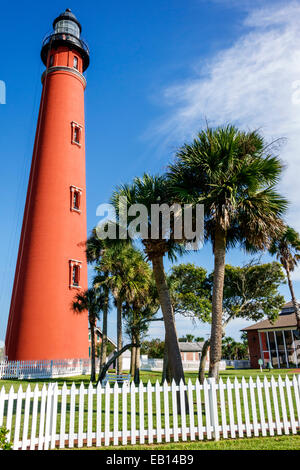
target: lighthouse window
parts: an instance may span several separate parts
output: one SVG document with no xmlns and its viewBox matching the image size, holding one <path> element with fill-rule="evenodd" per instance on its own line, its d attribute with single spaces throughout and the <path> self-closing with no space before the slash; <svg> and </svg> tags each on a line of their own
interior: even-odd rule
<svg viewBox="0 0 300 470">
<path fill-rule="evenodd" d="M 78 57 L 74 56 L 73 61 L 73 67 L 78 70 Z"/>
<path fill-rule="evenodd" d="M 74 191 L 73 202 L 73 208 L 78 210 L 79 208 L 79 193 Z"/>
<path fill-rule="evenodd" d="M 78 288 L 81 286 L 79 285 L 80 279 L 80 268 L 81 262 L 79 261 L 74 260 L 70 260 L 70 288 Z"/>
<path fill-rule="evenodd" d="M 74 130 L 74 141 L 77 143 L 79 143 L 79 128 L 75 127 Z"/>
<path fill-rule="evenodd" d="M 81 131 L 82 127 L 78 124 L 74 122 L 72 122 L 72 143 L 74 143 L 80 146 L 81 135 Z"/>
<path fill-rule="evenodd" d="M 72 279 L 73 283 L 73 286 L 79 286 L 79 267 L 77 266 L 73 266 L 73 275 Z"/>
<path fill-rule="evenodd" d="M 70 187 L 71 195 L 71 210 L 78 212 L 80 212 L 81 195 L 82 191 L 81 189 L 74 186 L 72 186 Z"/>
<path fill-rule="evenodd" d="M 50 67 L 53 66 L 54 58 L 52 54 L 50 57 L 49 65 Z"/>
</svg>

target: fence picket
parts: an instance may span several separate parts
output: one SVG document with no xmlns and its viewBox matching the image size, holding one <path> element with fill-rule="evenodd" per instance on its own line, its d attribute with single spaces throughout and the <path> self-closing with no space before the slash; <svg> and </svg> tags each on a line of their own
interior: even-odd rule
<svg viewBox="0 0 300 470">
<path fill-rule="evenodd" d="M 117 382 L 115 382 L 113 390 L 113 443 L 114 445 L 118 445 L 118 427 L 119 421 L 118 423 L 119 403 L 119 387 Z"/>
<path fill-rule="evenodd" d="M 250 397 L 251 407 L 253 426 L 254 436 L 259 436 L 258 422 L 257 417 L 256 403 L 255 392 L 255 385 L 253 380 L 251 376 L 250 378 L 249 381 Z"/>
<path fill-rule="evenodd" d="M 156 428 L 157 432 L 156 433 L 156 437 L 157 443 L 161 443 L 162 441 L 162 436 L 161 417 L 161 388 L 159 384 L 158 380 L 156 380 L 155 389 L 155 394 L 156 414 Z"/>
<path fill-rule="evenodd" d="M 57 383 L 56 383 L 53 390 L 52 407 L 52 411 L 51 430 L 51 449 L 55 449 L 56 439 L 56 435 L 57 419 L 57 415 L 58 395 L 58 387 Z"/>
<path fill-rule="evenodd" d="M 85 388 L 83 382 L 81 382 L 79 389 L 79 407 L 78 424 L 77 443 L 79 448 L 83 446 L 83 433 L 84 413 L 84 408 L 85 392 Z"/>
<path fill-rule="evenodd" d="M 251 437 L 251 427 L 249 410 L 248 395 L 248 386 L 244 376 L 243 375 L 241 383 L 243 401 L 243 405 L 245 420 L 246 437 Z"/>
<path fill-rule="evenodd" d="M 235 378 L 234 382 L 235 400 L 236 407 L 237 419 L 238 435 L 239 437 L 243 437 L 243 427 L 242 414 L 240 396 L 240 384 L 236 377 Z"/>
<path fill-rule="evenodd" d="M 282 433 L 282 427 L 280 417 L 278 402 L 277 389 L 277 384 L 273 376 L 272 375 L 271 380 L 272 402 L 273 402 L 275 418 L 275 422 L 277 435 L 281 435 Z"/>
<path fill-rule="evenodd" d="M 182 431 L 181 436 L 183 441 L 187 441 L 187 421 L 186 417 L 187 407 L 187 403 L 186 399 L 187 399 L 186 391 L 186 387 L 182 379 L 181 380 L 179 386 L 180 399 L 180 403 L 181 423 L 181 429 Z"/>
<path fill-rule="evenodd" d="M 105 419 L 104 436 L 104 440 L 105 446 L 108 446 L 110 441 L 110 392 L 110 388 L 109 383 L 108 381 L 105 387 Z"/>
<path fill-rule="evenodd" d="M 130 432 L 131 439 L 131 443 L 134 444 L 136 443 L 136 388 L 134 382 L 133 383 L 132 381 L 130 390 L 131 404 L 131 434 Z"/>
<path fill-rule="evenodd" d="M 188 381 L 188 395 L 189 415 L 189 424 L 190 438 L 192 441 L 195 440 L 195 433 L 194 414 L 193 394 L 193 386 L 190 378 Z"/>
<path fill-rule="evenodd" d="M 236 430 L 234 420 L 233 404 L 232 391 L 232 384 L 229 378 L 229 376 L 226 383 L 227 393 L 228 404 L 229 416 L 229 424 L 230 434 L 232 438 L 235 438 L 236 436 Z"/>
<path fill-rule="evenodd" d="M 47 391 L 46 411 L 45 426 L 45 435 L 44 446 L 44 450 L 48 450 L 49 448 L 51 437 L 51 422 L 53 406 L 53 384 L 49 383 Z"/>
<path fill-rule="evenodd" d="M 144 444 L 145 440 L 144 419 L 144 387 L 142 382 L 141 381 L 138 388 L 139 394 L 139 442 L 140 444 Z"/>
<path fill-rule="evenodd" d="M 147 387 L 147 399 L 148 411 L 148 442 L 149 444 L 153 443 L 153 418 L 152 399 L 152 386 L 150 380 L 148 380 Z"/>
<path fill-rule="evenodd" d="M 204 381 L 203 387 L 204 395 L 204 403 L 206 422 L 206 433 L 207 439 L 211 439 L 212 438 L 211 425 L 210 411 L 209 394 L 209 387 L 210 387 L 208 382 L 206 378 Z"/>
<path fill-rule="evenodd" d="M 285 381 L 286 393 L 287 391 L 288 404 L 290 420 L 291 429 L 293 434 L 296 434 L 297 432 L 295 416 L 293 402 L 291 392 L 291 383 L 287 375 L 286 376 Z"/>
<path fill-rule="evenodd" d="M 267 434 L 266 430 L 267 426 L 266 427 L 264 408 L 263 404 L 262 391 L 262 385 L 261 381 L 259 377 L 258 376 L 256 382 L 258 401 L 259 405 L 260 421 L 262 436 L 266 436 Z"/>
<path fill-rule="evenodd" d="M 179 433 L 178 418 L 177 399 L 177 386 L 174 379 L 173 378 L 171 385 L 172 406 L 173 428 L 173 438 L 175 442 L 177 442 L 179 438 Z"/>
<path fill-rule="evenodd" d="M 46 403 L 47 391 L 45 383 L 42 388 L 41 395 L 41 405 L 40 414 L 39 433 L 38 446 L 38 450 L 42 450 L 43 449 L 44 441 L 44 435 L 45 415 L 45 411 Z"/>
<path fill-rule="evenodd" d="M 197 416 L 197 420 L 198 438 L 199 440 L 203 440 L 203 421 L 202 412 L 201 393 L 202 387 L 197 377 L 195 386 L 196 392 L 196 396 Z"/>
<path fill-rule="evenodd" d="M 226 387 L 226 386 L 223 381 L 220 377 L 219 384 L 219 392 L 220 400 L 221 416 L 221 420 L 222 426 L 221 424 L 222 433 L 222 437 L 226 439 L 227 437 L 228 439 L 228 431 L 227 433 L 228 427 L 226 417 L 226 408 L 225 395 L 224 391 Z"/>
<path fill-rule="evenodd" d="M 211 423 L 213 430 L 213 435 L 215 440 L 219 440 L 220 435 L 219 428 L 218 414 L 217 397 L 217 391 L 216 382 L 214 378 L 209 378 L 210 389 L 209 391 L 210 407 L 210 411 Z"/>
<path fill-rule="evenodd" d="M 94 391 L 92 383 L 90 381 L 88 388 L 88 413 L 87 432 L 87 446 L 90 447 L 92 446 L 92 442 L 93 424 L 93 401 Z"/>
<path fill-rule="evenodd" d="M 20 434 L 21 418 L 22 407 L 23 397 L 23 390 L 21 385 L 20 384 L 17 394 L 16 416 L 15 421 L 15 429 L 14 436 L 13 449 L 16 450 L 19 448 L 19 438 Z"/>
<path fill-rule="evenodd" d="M 165 440 L 166 442 L 170 442 L 170 428 L 169 409 L 169 396 L 168 394 L 169 388 L 166 380 L 165 380 L 163 385 L 164 405 L 165 422 L 164 431 Z"/>
<path fill-rule="evenodd" d="M 35 449 L 36 441 L 37 441 L 36 436 L 37 423 L 38 409 L 38 402 L 40 394 L 39 387 L 37 383 L 36 385 L 33 392 L 33 405 L 32 414 L 31 429 L 30 446 L 30 450 L 34 450 Z"/>
<path fill-rule="evenodd" d="M 61 410 L 60 431 L 60 439 L 59 446 L 61 449 L 65 447 L 65 441 L 66 437 L 65 435 L 66 417 L 66 413 L 67 393 L 67 389 L 66 382 L 64 382 L 61 393 Z"/>
<path fill-rule="evenodd" d="M 25 450 L 27 447 L 28 432 L 29 418 L 30 405 L 31 395 L 31 389 L 29 383 L 25 393 L 25 406 L 23 424 L 22 446 L 22 450 Z"/>
<path fill-rule="evenodd" d="M 102 398 L 103 390 L 101 384 L 101 382 L 98 382 L 96 390 L 96 419 L 96 447 L 100 447 L 102 443 Z"/>
<path fill-rule="evenodd" d="M 128 386 L 126 382 L 125 382 L 122 387 L 122 445 L 126 445 L 127 443 L 127 402 L 128 390 Z"/>
<path fill-rule="evenodd" d="M 289 430 L 287 414 L 285 400 L 284 389 L 284 385 L 281 376 L 279 376 L 278 379 L 278 385 L 280 400 L 282 414 L 283 422 L 283 429 L 285 434 L 289 434 Z"/>
<path fill-rule="evenodd" d="M 296 408 L 297 412 L 297 426 L 300 427 L 300 402 L 299 389 L 297 379 L 295 375 L 293 375 L 293 387 L 295 399 Z"/>
<path fill-rule="evenodd" d="M 271 407 L 270 394 L 269 390 L 270 384 L 266 376 L 264 377 L 263 386 L 265 394 L 265 398 L 267 410 L 268 427 L 269 433 L 272 436 L 274 436 L 274 431 L 275 425 L 273 421 L 273 419 Z"/>
<path fill-rule="evenodd" d="M 75 434 L 74 436 L 75 430 L 74 431 L 75 425 L 75 410 L 76 392 L 76 388 L 74 382 L 73 382 L 71 387 L 70 394 L 70 409 L 69 430 L 69 448 L 73 448 L 74 446 L 74 440 Z"/>
</svg>

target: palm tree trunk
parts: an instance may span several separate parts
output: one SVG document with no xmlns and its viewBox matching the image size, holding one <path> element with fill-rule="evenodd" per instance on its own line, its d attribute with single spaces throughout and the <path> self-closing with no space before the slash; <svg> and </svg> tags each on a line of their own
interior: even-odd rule
<svg viewBox="0 0 300 470">
<path fill-rule="evenodd" d="M 93 382 L 95 381 L 95 321 L 96 320 L 92 319 L 90 320 L 90 324 L 91 344 L 91 375 L 90 379 L 92 383 Z"/>
<path fill-rule="evenodd" d="M 153 270 L 157 289 L 164 320 L 167 350 L 171 374 L 177 384 L 182 380 L 184 383 L 184 374 L 180 352 L 174 318 L 172 305 L 169 290 L 166 282 L 166 278 L 163 263 L 163 256 L 160 255 L 152 258 Z"/>
<path fill-rule="evenodd" d="M 139 345 L 134 349 L 136 350 L 135 359 L 134 381 L 134 382 L 136 386 L 138 386 L 140 382 L 140 335 L 138 334 L 137 333 L 136 338 L 135 342 Z"/>
<path fill-rule="evenodd" d="M 130 369 L 130 373 L 131 377 L 134 377 L 135 373 L 136 361 L 136 347 L 133 347 L 131 351 L 131 358 Z M 135 343 L 135 338 L 134 341 Z"/>
<path fill-rule="evenodd" d="M 119 352 L 122 348 L 122 300 L 118 296 L 117 301 L 117 352 Z M 116 371 L 118 375 L 122 373 L 122 358 L 120 354 L 117 359 Z"/>
<path fill-rule="evenodd" d="M 106 362 L 107 352 L 107 327 L 108 311 L 109 293 L 109 289 L 105 289 L 105 299 L 103 307 L 103 321 L 102 336 L 101 351 L 99 369 L 99 373 L 101 373 L 102 368 Z"/>
<path fill-rule="evenodd" d="M 169 384 L 170 380 L 170 374 L 168 356 L 168 351 L 166 343 L 166 337 L 165 340 L 165 345 L 164 349 L 163 366 L 161 383 L 162 385 L 166 380 Z"/>
<path fill-rule="evenodd" d="M 290 275 L 290 270 L 288 266 L 285 267 L 287 276 L 288 284 L 292 299 L 292 301 L 296 317 L 297 323 L 297 327 L 299 331 L 300 329 L 300 313 L 299 308 L 295 295 L 293 286 Z"/>
<path fill-rule="evenodd" d="M 204 342 L 203 347 L 201 352 L 201 356 L 200 360 L 198 376 L 199 381 L 202 385 L 204 383 L 205 375 L 205 368 L 207 355 L 210 343 L 210 341 L 209 339 Z"/>
<path fill-rule="evenodd" d="M 222 351 L 222 341 L 223 327 L 222 323 L 223 301 L 224 276 L 225 270 L 226 235 L 224 231 L 221 227 L 217 227 L 215 232 L 214 251 L 214 267 L 213 282 L 212 305 L 212 321 L 211 328 L 210 351 L 210 358 L 209 377 L 213 377 L 218 381 L 219 369 L 219 363 L 221 359 Z"/>
</svg>

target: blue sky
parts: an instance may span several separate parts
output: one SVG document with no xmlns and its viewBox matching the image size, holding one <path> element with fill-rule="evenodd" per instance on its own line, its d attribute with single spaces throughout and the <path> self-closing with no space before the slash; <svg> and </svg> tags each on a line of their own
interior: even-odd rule
<svg viewBox="0 0 300 470">
<path fill-rule="evenodd" d="M 53 19 L 66 8 L 71 8 L 83 26 L 82 35 L 90 46 L 91 64 L 86 73 L 86 150 L 87 174 L 88 231 L 97 223 L 96 208 L 100 203 L 107 202 L 114 187 L 146 171 L 153 173 L 162 172 L 178 147 L 201 127 L 206 119 L 213 125 L 231 121 L 244 128 L 260 128 L 268 140 L 285 137 L 278 151 L 288 165 L 279 189 L 292 201 L 287 221 L 300 231 L 300 213 L 298 200 L 300 101 L 300 41 L 299 36 L 300 2 L 253 1 L 157 0 L 146 1 L 118 0 L 109 2 L 71 1 L 67 4 L 53 0 L 50 4 L 15 1 L 1 6 L 0 30 L 2 49 L 2 59 L 0 65 L 0 79 L 6 83 L 6 105 L 0 104 L 0 136 L 2 187 L 0 250 L 0 340 L 4 340 L 31 158 L 41 89 L 41 76 L 44 67 L 39 56 L 43 37 L 51 31 Z M 179 262 L 192 261 L 212 271 L 213 259 L 210 245 Z M 198 336 L 208 334 L 209 328 L 178 317 L 177 324 L 178 334 L 194 333 Z M 227 263 L 242 264 L 249 259 L 237 249 L 227 255 Z M 227 334 L 238 338 L 245 322 L 235 322 L 227 328 Z M 112 311 L 108 333 L 115 338 L 115 315 Z M 294 273 L 296 295 L 300 297 L 300 271 Z M 156 324 L 151 330 L 151 335 L 163 337 L 163 327 Z M 288 287 L 282 286 L 282 293 L 289 299 Z"/>
</svg>

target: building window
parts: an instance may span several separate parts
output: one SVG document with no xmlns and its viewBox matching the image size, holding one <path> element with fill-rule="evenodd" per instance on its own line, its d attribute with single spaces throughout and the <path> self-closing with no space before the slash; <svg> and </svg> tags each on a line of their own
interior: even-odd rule
<svg viewBox="0 0 300 470">
<path fill-rule="evenodd" d="M 80 288 L 80 275 L 81 265 L 81 261 L 75 260 L 70 260 L 69 262 L 69 266 L 70 288 Z"/>
<path fill-rule="evenodd" d="M 78 70 L 78 57 L 74 56 L 73 59 L 73 67 Z"/>
<path fill-rule="evenodd" d="M 52 54 L 50 57 L 49 65 L 50 67 L 53 66 L 54 61 L 54 57 Z"/>
<path fill-rule="evenodd" d="M 81 140 L 82 130 L 82 126 L 75 122 L 73 122 L 71 123 L 72 129 L 72 143 L 77 145 L 80 146 L 81 146 Z"/>
<path fill-rule="evenodd" d="M 75 186 L 71 186 L 70 189 L 70 209 L 73 211 L 77 212 L 81 212 L 81 198 L 82 192 L 81 188 L 79 188 Z"/>
</svg>

